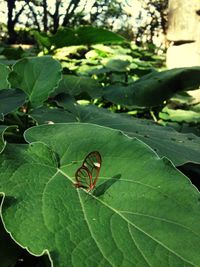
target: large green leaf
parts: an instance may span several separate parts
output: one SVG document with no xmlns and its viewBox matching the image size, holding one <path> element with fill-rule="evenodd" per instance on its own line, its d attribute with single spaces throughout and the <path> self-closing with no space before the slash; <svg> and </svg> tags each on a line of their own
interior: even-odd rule
<svg viewBox="0 0 200 267">
<path fill-rule="evenodd" d="M 126 72 L 132 60 L 132 58 L 130 56 L 126 55 L 114 55 L 116 56 L 109 57 L 105 59 L 102 60 L 102 62 L 104 66 L 112 71 L 117 72 Z"/>
<path fill-rule="evenodd" d="M 167 120 L 177 122 L 198 123 L 200 122 L 200 113 L 191 110 L 173 109 L 167 108 L 169 107 L 164 107 L 162 111 L 159 113 L 159 117 L 164 120 Z"/>
<path fill-rule="evenodd" d="M 54 95 L 60 93 L 65 93 L 69 94 L 73 96 L 77 96 L 83 93 L 87 93 L 90 97 L 95 98 L 97 98 L 101 96 L 103 91 L 102 86 L 95 80 L 88 77 L 84 77 L 72 75 L 65 75 L 62 80 L 61 80 L 57 89 L 55 90 Z"/>
<path fill-rule="evenodd" d="M 24 92 L 18 89 L 4 89 L 0 90 L 0 120 L 3 120 L 4 116 L 5 115 L 13 111 L 14 111 L 21 106 L 25 102 L 26 96 Z"/>
<path fill-rule="evenodd" d="M 79 39 L 74 30 L 69 28 L 59 28 L 55 35 L 50 38 L 52 39 L 50 39 L 53 46 L 54 44 L 55 48 L 59 48 L 67 46 L 75 46 L 80 44 L 79 41 Z"/>
<path fill-rule="evenodd" d="M 159 159 L 153 151 L 140 141 L 130 138 L 115 130 L 88 124 L 57 124 L 33 127 L 26 132 L 25 136 L 28 141 L 33 143 L 29 145 L 7 145 L 1 156 L 0 191 L 4 192 L 5 197 L 2 207 L 2 217 L 6 227 L 16 241 L 37 256 L 47 250 L 51 258 L 53 267 L 112 266 L 128 267 L 137 266 L 150 266 L 154 267 L 161 266 L 200 266 L 200 230 L 199 219 L 200 215 L 199 200 L 199 194 L 194 186 L 189 182 L 187 178 L 174 168 L 167 159 Z M 74 174 L 77 168 L 81 166 L 84 157 L 93 150 L 100 151 L 102 158 L 102 167 L 96 189 L 89 193 L 82 189 L 76 189 L 74 185 Z M 49 148 L 44 143 L 49 144 Z"/>
<path fill-rule="evenodd" d="M 168 157 L 176 166 L 184 164 L 188 162 L 193 162 L 200 163 L 200 137 L 197 136 L 191 133 L 184 134 L 180 133 L 169 127 L 162 127 L 148 120 L 136 119 L 124 114 L 114 113 L 104 109 L 93 106 L 85 106 L 76 105 L 67 107 L 69 111 L 61 109 L 53 109 L 43 108 L 35 109 L 30 115 L 40 124 L 46 123 L 71 122 L 78 122 L 91 123 L 100 125 L 120 130 L 122 131 L 131 137 L 136 137 L 150 146 L 161 157 Z"/>
<path fill-rule="evenodd" d="M 100 28 L 96 28 L 89 26 L 83 26 L 73 30 L 75 29 L 64 28 L 60 28 L 55 35 L 51 37 L 52 46 L 53 45 L 57 48 L 66 46 L 81 45 L 88 45 L 102 43 L 121 43 L 125 41 L 123 37 L 105 29 Z"/>
<path fill-rule="evenodd" d="M 189 68 L 180 68 L 159 72 L 154 71 L 144 76 L 135 82 L 127 86 L 119 86 L 115 85 L 109 86 L 105 88 L 104 98 L 114 103 L 130 106 L 135 105 L 140 106 L 144 106 L 148 107 L 162 104 L 166 100 L 172 97 L 177 92 L 195 89 L 200 86 L 200 67 L 191 67 Z"/>
<path fill-rule="evenodd" d="M 24 58 L 13 65 L 13 69 L 9 76 L 9 81 L 13 87 L 17 87 L 23 90 L 28 96 L 33 107 L 38 106 L 42 104 L 48 98 L 49 94 L 53 92 L 58 84 L 61 78 L 61 66 L 59 62 L 48 56 L 41 57 L 34 57 Z"/>
<path fill-rule="evenodd" d="M 94 44 L 105 43 L 103 44 L 110 43 L 123 43 L 125 40 L 125 38 L 111 31 L 101 28 L 97 28 L 89 26 L 85 26 L 83 27 L 79 27 L 76 31 L 76 32 L 78 35 L 82 44 Z"/>
<path fill-rule="evenodd" d="M 9 67 L 3 64 L 0 64 L 0 90 L 3 89 L 9 88 L 10 86 L 9 82 L 8 81 L 8 76 L 10 71 Z"/>
<path fill-rule="evenodd" d="M 51 109 L 42 107 L 40 108 L 34 109 L 30 114 L 31 117 L 39 124 L 49 124 L 67 122 L 74 122 L 79 121 L 79 115 L 77 116 L 75 116 L 75 114 L 62 109 L 52 108 Z"/>
</svg>

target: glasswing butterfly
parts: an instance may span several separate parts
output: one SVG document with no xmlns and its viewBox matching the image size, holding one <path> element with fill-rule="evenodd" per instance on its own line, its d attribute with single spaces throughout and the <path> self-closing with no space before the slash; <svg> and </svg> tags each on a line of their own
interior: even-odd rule
<svg viewBox="0 0 200 267">
<path fill-rule="evenodd" d="M 86 156 L 83 162 L 81 167 L 76 170 L 75 177 L 76 181 L 75 186 L 77 188 L 83 188 L 88 190 L 86 191 L 89 191 L 93 189 L 96 185 L 97 179 L 98 179 L 101 166 L 102 162 L 101 156 L 99 152 L 97 151 L 92 151 Z"/>
</svg>

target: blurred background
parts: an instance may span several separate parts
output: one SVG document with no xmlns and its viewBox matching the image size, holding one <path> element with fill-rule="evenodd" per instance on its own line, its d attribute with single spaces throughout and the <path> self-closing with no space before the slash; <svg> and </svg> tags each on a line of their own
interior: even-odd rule
<svg viewBox="0 0 200 267">
<path fill-rule="evenodd" d="M 0 1 L 1 9 L 1 14 L 0 18 L 1 26 L 1 38 L 8 41 L 10 43 L 32 43 L 33 40 L 31 39 L 29 34 L 31 29 L 34 29 L 40 32 L 42 31 L 55 33 L 59 27 L 75 27 L 81 25 L 85 25 L 100 26 L 121 34 L 129 40 L 133 40 L 138 44 L 147 42 L 150 43 L 154 43 L 158 46 L 165 46 L 165 38 L 167 23 L 167 14 L 168 0 L 155 0 L 151 1 L 147 0 L 101 0 L 97 1 L 89 0 L 73 0 L 69 1 L 53 0 L 32 1 L 26 0 L 8 0 L 10 1 L 2 0 Z"/>
<path fill-rule="evenodd" d="M 200 54 L 199 50 L 200 44 L 200 4 L 198 0 L 116 0 L 101 0 L 97 1 L 89 0 L 73 0 L 69 1 L 55 0 L 37 0 L 33 1 L 25 0 L 0 0 L 1 9 L 0 14 L 1 41 L 10 44 L 35 44 L 35 38 L 33 34 L 33 30 L 43 33 L 50 33 L 55 34 L 60 27 L 77 27 L 81 25 L 90 25 L 104 28 L 118 33 L 139 46 L 148 46 L 151 48 L 156 47 L 156 53 L 161 54 L 167 52 L 167 65 L 169 68 L 176 67 L 200 65 Z"/>
</svg>

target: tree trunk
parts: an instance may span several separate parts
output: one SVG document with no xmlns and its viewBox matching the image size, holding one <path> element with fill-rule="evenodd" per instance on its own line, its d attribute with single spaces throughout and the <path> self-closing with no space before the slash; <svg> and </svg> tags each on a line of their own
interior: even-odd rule
<svg viewBox="0 0 200 267">
<path fill-rule="evenodd" d="M 26 4 L 23 5 L 19 11 L 15 15 L 13 14 L 15 9 L 15 0 L 7 0 L 7 10 L 8 8 L 7 23 L 8 35 L 9 35 L 8 39 L 8 43 L 15 43 L 17 38 L 17 35 L 15 30 L 15 26 L 18 21 L 19 17 L 23 11 L 25 7 Z"/>
<path fill-rule="evenodd" d="M 16 33 L 14 29 L 15 24 L 13 18 L 13 12 L 15 8 L 15 0 L 7 0 L 8 15 L 7 18 L 7 26 L 9 38 L 8 39 L 8 43 L 15 43 L 16 39 Z"/>
<path fill-rule="evenodd" d="M 48 7 L 47 4 L 47 0 L 43 0 L 43 13 L 44 11 L 43 16 L 43 26 L 44 32 L 47 32 L 48 30 L 48 9 L 47 11 Z"/>
<path fill-rule="evenodd" d="M 200 0 L 169 0 L 168 27 L 167 38 L 171 44 L 167 52 L 167 66 L 170 68 L 176 67 L 199 66 L 200 64 Z"/>
<path fill-rule="evenodd" d="M 52 13 L 53 24 L 53 28 L 52 32 L 55 34 L 57 32 L 59 25 L 59 17 L 60 19 L 59 10 L 61 2 L 61 0 L 57 0 L 55 4 L 55 11 L 53 15 Z"/>
<path fill-rule="evenodd" d="M 37 16 L 37 14 L 32 6 L 31 7 L 30 0 L 25 0 L 25 1 L 27 4 L 33 16 L 34 23 L 37 28 L 37 29 L 40 33 L 41 29 L 40 31 L 40 26 Z"/>
</svg>

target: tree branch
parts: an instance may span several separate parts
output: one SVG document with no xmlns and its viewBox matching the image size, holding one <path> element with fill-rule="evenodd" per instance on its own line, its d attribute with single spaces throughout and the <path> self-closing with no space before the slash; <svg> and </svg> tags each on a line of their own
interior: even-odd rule
<svg viewBox="0 0 200 267">
<path fill-rule="evenodd" d="M 24 4 L 17 14 L 16 13 L 14 20 L 13 18 L 13 23 L 16 24 L 19 18 L 19 17 L 24 10 L 24 9 L 26 5 L 27 4 Z"/>
<path fill-rule="evenodd" d="M 41 31 L 40 26 L 38 21 L 36 11 L 35 13 L 34 9 L 30 4 L 30 0 L 25 0 L 25 1 L 27 4 L 29 8 L 32 13 L 35 23 L 39 32 Z"/>
<path fill-rule="evenodd" d="M 68 24 L 69 20 L 72 16 L 73 15 L 76 8 L 77 8 L 80 1 L 81 0 L 71 0 L 66 10 L 66 12 L 65 16 L 63 20 L 62 26 L 66 26 Z M 71 7 L 72 9 L 70 12 Z"/>
</svg>

